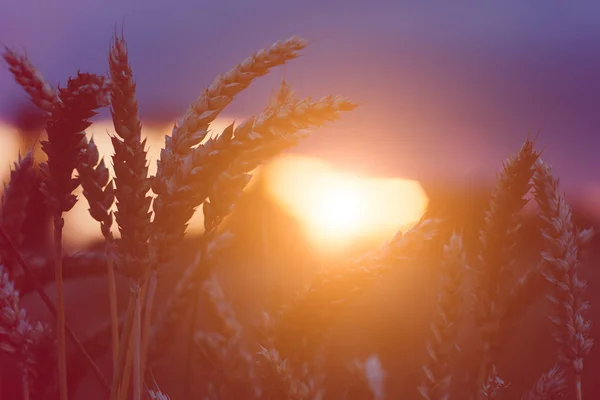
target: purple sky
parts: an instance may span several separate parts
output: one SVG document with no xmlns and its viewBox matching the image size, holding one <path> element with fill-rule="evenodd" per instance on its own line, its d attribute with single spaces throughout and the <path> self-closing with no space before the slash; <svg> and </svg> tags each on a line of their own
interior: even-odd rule
<svg viewBox="0 0 600 400">
<path fill-rule="evenodd" d="M 259 112 L 270 92 L 284 75 L 304 95 L 345 94 L 364 105 L 309 141 L 302 148 L 349 167 L 414 178 L 491 179 L 507 154 L 517 148 L 529 133 L 540 132 L 539 143 L 567 186 L 577 186 L 600 178 L 600 87 L 600 1 L 531 0 L 486 2 L 411 1 L 304 1 L 94 0 L 2 0 L 0 7 L 0 42 L 25 51 L 51 83 L 62 82 L 78 68 L 99 73 L 106 71 L 107 50 L 113 29 L 124 21 L 143 117 L 177 117 L 215 76 L 263 46 L 295 34 L 315 40 L 300 59 L 255 83 L 227 112 L 239 115 Z M 12 105 L 24 98 L 7 71 L 0 73 L 0 116 L 9 117 Z"/>
</svg>

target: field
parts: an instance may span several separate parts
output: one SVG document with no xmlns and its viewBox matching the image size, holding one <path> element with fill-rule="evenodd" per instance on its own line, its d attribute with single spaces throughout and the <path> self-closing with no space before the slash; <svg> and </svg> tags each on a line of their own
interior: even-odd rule
<svg viewBox="0 0 600 400">
<path fill-rule="evenodd" d="M 111 43 L 106 76 L 78 72 L 56 88 L 49 85 L 26 56 L 7 47 L 3 55 L 9 71 L 41 112 L 44 129 L 24 140 L 25 154 L 16 161 L 4 191 L 1 219 L 2 297 L 3 312 L 0 333 L 3 354 L 1 395 L 7 398 L 156 399 L 162 398 L 361 399 L 513 399 L 596 398 L 600 389 L 594 382 L 594 313 L 596 280 L 592 264 L 595 258 L 594 220 L 585 208 L 572 208 L 535 140 L 524 134 L 523 143 L 499 168 L 494 187 L 445 188 L 439 181 L 423 187 L 428 200 L 390 208 L 364 203 L 361 210 L 367 218 L 353 220 L 353 201 L 367 196 L 373 186 L 345 186 L 330 197 L 299 201 L 308 213 L 330 202 L 307 226 L 271 195 L 267 168 L 283 169 L 279 156 L 325 125 L 334 123 L 359 106 L 346 97 L 300 98 L 284 79 L 258 116 L 222 125 L 218 117 L 236 96 L 273 69 L 293 61 L 309 43 L 294 36 L 255 53 L 207 85 L 165 138 L 154 169 L 138 112 L 135 78 L 124 37 L 114 36 Z M 337 246 L 331 239 L 358 226 L 361 232 L 377 217 L 399 227 L 385 237 Z M 85 135 L 99 109 L 109 108 L 114 132 L 111 138 Z M 88 217 L 98 233 L 93 240 L 81 241 L 83 233 L 69 227 Z M 292 200 L 307 193 L 296 185 L 286 186 Z M 188 229 L 194 215 L 202 217 L 203 229 Z M 333 184 L 325 180 L 316 193 L 325 193 Z M 316 172 L 306 178 L 309 183 L 323 177 Z"/>
</svg>

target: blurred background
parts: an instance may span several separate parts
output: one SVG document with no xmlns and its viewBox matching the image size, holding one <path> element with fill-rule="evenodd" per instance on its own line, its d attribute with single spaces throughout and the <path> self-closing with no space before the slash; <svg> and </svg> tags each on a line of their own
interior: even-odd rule
<svg viewBox="0 0 600 400">
<path fill-rule="evenodd" d="M 215 134 L 233 120 L 239 121 L 260 111 L 272 90 L 285 78 L 301 96 L 344 95 L 361 104 L 359 108 L 307 140 L 293 152 L 312 164 L 314 173 L 323 168 L 335 173 L 379 180 L 372 197 L 387 198 L 392 205 L 403 196 L 413 203 L 412 213 L 418 213 L 417 186 L 489 187 L 507 154 L 516 151 L 527 136 L 537 137 L 537 144 L 560 177 L 564 188 L 594 212 L 600 179 L 596 150 L 599 144 L 600 116 L 596 109 L 600 99 L 600 56 L 599 3 L 591 1 L 567 2 L 514 1 L 487 3 L 364 1 L 327 2 L 223 1 L 120 1 L 62 0 L 51 3 L 29 0 L 3 0 L 0 16 L 0 41 L 13 48 L 25 51 L 51 84 L 61 84 L 78 69 L 102 74 L 107 68 L 107 53 L 112 32 L 123 29 L 130 49 L 130 58 L 138 85 L 137 91 L 151 158 L 151 168 L 155 168 L 156 159 L 174 120 L 213 78 L 258 49 L 297 33 L 312 41 L 301 57 L 256 82 L 233 103 L 213 126 Z M 7 174 L 10 159 L 16 159 L 18 133 L 31 134 L 43 126 L 23 93 L 8 72 L 0 75 L 0 123 L 3 157 L 0 173 Z M 294 180 L 293 189 L 308 197 L 281 201 L 315 231 L 319 230 L 306 214 L 312 193 L 321 184 L 292 174 L 302 166 L 292 158 L 273 179 L 276 191 L 289 191 L 281 181 Z M 90 130 L 107 157 L 111 154 L 107 133 L 112 129 L 105 111 Z M 74 226 L 72 241 L 85 241 L 84 226 Z M 407 215 L 391 218 L 391 225 L 410 219 Z M 355 203 L 345 208 L 369 208 Z"/>
<path fill-rule="evenodd" d="M 226 226 L 237 234 L 229 265 L 219 270 L 230 299 L 251 319 L 261 310 L 275 307 L 306 284 L 317 270 L 358 255 L 416 222 L 426 212 L 445 215 L 472 243 L 475 239 L 491 186 L 507 155 L 516 152 L 527 137 L 534 137 L 546 160 L 552 164 L 583 225 L 595 225 L 600 215 L 600 112 L 600 3 L 595 1 L 413 2 L 385 1 L 291 1 L 91 0 L 3 0 L 0 4 L 0 43 L 26 53 L 50 83 L 59 85 L 78 70 L 105 73 L 111 35 L 123 28 L 137 85 L 137 93 L 149 151 L 151 174 L 173 123 L 218 73 L 223 72 L 259 49 L 296 34 L 312 41 L 301 57 L 252 84 L 212 125 L 213 134 L 260 111 L 283 78 L 302 96 L 345 95 L 361 106 L 313 135 L 299 146 L 261 168 Z M 362 343 L 352 354 L 371 351 L 374 338 L 389 367 L 402 369 L 399 352 L 409 353 L 426 328 L 415 299 L 425 297 L 430 287 L 427 276 L 405 272 L 382 288 L 354 307 L 375 307 L 378 311 L 365 317 L 373 330 L 350 334 L 333 346 L 332 355 Z M 11 162 L 24 153 L 43 128 L 43 121 L 6 69 L 0 76 L 0 175 L 7 179 Z M 102 278 L 87 277 L 87 284 L 73 283 L 70 294 L 72 323 L 84 335 L 94 333 L 95 315 L 107 316 Z M 81 201 L 66 217 L 65 241 L 69 253 L 98 247 L 100 228 L 87 214 L 87 202 Z M 113 154 L 108 137 L 113 128 L 106 110 L 88 131 L 106 158 Z M 202 231 L 202 217 L 199 211 L 191 224 L 180 267 L 192 258 L 196 236 Z M 176 270 L 161 281 L 164 298 L 182 271 Z M 412 388 L 419 376 L 418 369 L 395 384 Z M 31 209 L 31 230 L 39 232 L 43 215 Z M 29 251 L 43 256 L 45 240 L 43 232 Z M 357 321 L 351 313 L 337 328 L 340 333 Z M 409 303 L 399 307 L 397 293 Z M 76 307 L 85 298 L 88 308 Z M 396 311 L 395 320 L 383 314 Z M 527 226 L 535 233 L 534 220 Z"/>
</svg>

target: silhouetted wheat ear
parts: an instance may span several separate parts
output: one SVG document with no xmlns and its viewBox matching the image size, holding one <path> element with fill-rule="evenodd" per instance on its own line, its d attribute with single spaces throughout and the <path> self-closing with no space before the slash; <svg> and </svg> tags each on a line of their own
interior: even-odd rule
<svg viewBox="0 0 600 400">
<path fill-rule="evenodd" d="M 84 147 L 80 153 L 80 158 L 77 167 L 80 182 L 83 189 L 83 194 L 88 202 L 90 215 L 97 221 L 101 223 L 101 231 L 104 237 L 110 240 L 112 238 L 111 229 L 113 220 L 111 211 L 110 210 L 114 202 L 114 187 L 108 169 L 105 164 L 103 159 L 100 158 L 96 144 L 92 138 Z"/>
<path fill-rule="evenodd" d="M 129 60 L 127 47 L 123 37 L 114 37 L 109 56 L 110 77 L 113 83 L 111 93 L 111 113 L 114 127 L 117 135 L 111 138 L 114 150 L 113 163 L 115 174 L 117 209 L 115 216 L 121 235 L 121 239 L 118 244 L 119 266 L 124 270 L 134 271 L 139 274 L 143 269 L 149 267 L 150 261 L 148 244 L 151 233 L 150 219 L 151 215 L 150 210 L 151 198 L 148 194 L 150 187 L 150 181 L 148 175 L 147 153 L 145 149 L 146 141 L 141 135 L 142 126 L 138 113 L 138 105 L 135 94 L 136 86 Z"/>
<path fill-rule="evenodd" d="M 67 333 L 78 346 L 79 351 L 86 356 L 87 354 L 75 335 L 66 325 L 65 319 L 62 259 L 62 233 L 64 221 L 61 214 L 71 209 L 77 198 L 71 193 L 79 184 L 78 179 L 72 179 L 72 174 L 75 169 L 82 146 L 87 144 L 83 130 L 90 124 L 88 119 L 95 114 L 94 110 L 107 104 L 106 94 L 108 83 L 103 77 L 81 73 L 69 80 L 65 88 L 52 89 L 26 57 L 18 55 L 7 48 L 3 56 L 15 78 L 25 91 L 47 116 L 46 131 L 49 139 L 42 142 L 42 150 L 48 155 L 48 161 L 40 164 L 41 180 L 40 190 L 45 194 L 46 203 L 53 214 L 54 226 L 54 262 L 56 275 L 57 303 L 56 308 L 37 281 L 34 286 L 57 320 L 59 383 L 61 399 L 67 399 L 66 342 L 65 338 Z M 29 280 L 36 280 L 26 262 L 21 258 L 16 249 L 12 249 L 15 257 L 19 259 L 21 266 L 27 271 Z M 102 383 L 106 385 L 104 377 L 91 358 L 86 359 Z M 6 235 L 6 241 L 11 239 Z M 10 243 L 8 248 L 14 247 Z"/>
<path fill-rule="evenodd" d="M 492 193 L 489 206 L 485 213 L 484 228 L 480 235 L 480 247 L 476 269 L 476 284 L 473 292 L 476 318 L 482 337 L 482 365 L 479 373 L 479 379 L 489 376 L 494 351 L 498 349 L 498 330 L 500 321 L 506 313 L 507 305 L 507 294 L 518 276 L 514 268 L 516 236 L 521 226 L 517 215 L 527 202 L 525 198 L 531 187 L 530 183 L 539 154 L 534 150 L 533 142 L 527 140 L 516 155 L 510 157 L 497 177 L 496 186 Z"/>
<path fill-rule="evenodd" d="M 38 173 L 34 165 L 33 151 L 29 151 L 24 157 L 19 156 L 10 174 L 9 183 L 4 185 L 4 193 L 2 199 L 2 207 L 0 217 L 1 224 L 16 246 L 20 246 L 23 241 L 23 224 L 25 220 L 30 197 L 38 182 Z M 17 267 L 13 259 L 3 246 L 0 250 L 0 257 L 9 276 L 14 276 L 14 272 Z"/>
</svg>

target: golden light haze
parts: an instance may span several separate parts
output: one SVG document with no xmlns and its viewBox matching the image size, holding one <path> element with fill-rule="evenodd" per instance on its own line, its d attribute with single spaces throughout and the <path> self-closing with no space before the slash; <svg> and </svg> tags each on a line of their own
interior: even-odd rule
<svg viewBox="0 0 600 400">
<path fill-rule="evenodd" d="M 282 206 L 302 224 L 311 242 L 316 249 L 326 253 L 341 251 L 361 239 L 379 239 L 384 240 L 394 235 L 399 229 L 405 230 L 418 221 L 425 212 L 428 202 L 427 196 L 418 182 L 399 178 L 382 178 L 356 175 L 337 170 L 332 166 L 321 160 L 315 158 L 296 156 L 284 156 L 269 164 L 266 169 L 269 192 Z"/>
</svg>

